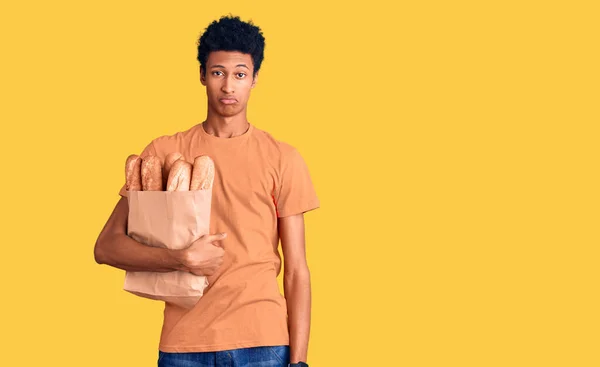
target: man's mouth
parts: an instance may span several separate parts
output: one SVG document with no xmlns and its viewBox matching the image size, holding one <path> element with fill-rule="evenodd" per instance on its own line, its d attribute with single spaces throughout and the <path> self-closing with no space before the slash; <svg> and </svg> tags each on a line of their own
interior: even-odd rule
<svg viewBox="0 0 600 367">
<path fill-rule="evenodd" d="M 233 104 L 237 102 L 237 100 L 233 98 L 220 98 L 219 101 L 225 104 Z"/>
</svg>

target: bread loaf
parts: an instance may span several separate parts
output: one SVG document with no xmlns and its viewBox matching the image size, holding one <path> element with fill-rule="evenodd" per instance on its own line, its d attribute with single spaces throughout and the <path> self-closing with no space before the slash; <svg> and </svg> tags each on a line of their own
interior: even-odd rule
<svg viewBox="0 0 600 367">
<path fill-rule="evenodd" d="M 192 172 L 192 164 L 182 159 L 179 159 L 175 161 L 170 169 L 166 187 L 166 191 L 189 191 Z"/>
<path fill-rule="evenodd" d="M 205 155 L 197 156 L 192 164 L 186 161 L 180 152 L 173 152 L 166 155 L 164 166 L 157 156 L 150 155 L 142 158 L 137 155 L 133 154 L 127 157 L 125 170 L 126 176 L 126 187 L 127 191 L 178 191 L 201 190 L 212 189 L 215 173 L 215 168 L 213 160 L 210 157 Z"/>
<path fill-rule="evenodd" d="M 163 185 L 164 187 L 168 187 L 168 182 L 167 182 L 173 165 L 177 160 L 182 159 L 183 159 L 183 156 L 178 152 L 170 152 L 165 158 L 165 160 L 163 170 Z"/>
<path fill-rule="evenodd" d="M 142 187 L 144 191 L 163 191 L 162 164 L 159 158 L 155 156 L 150 155 L 142 159 L 141 169 Z"/>
<path fill-rule="evenodd" d="M 126 163 L 125 169 L 126 179 L 126 191 L 142 191 L 141 171 L 141 167 L 142 159 L 138 155 L 132 154 L 127 158 Z"/>
<path fill-rule="evenodd" d="M 205 155 L 202 155 L 195 158 L 194 161 L 192 171 L 192 176 L 190 186 L 190 190 L 201 190 L 212 189 L 212 187 L 214 180 L 215 169 L 213 160 L 209 157 Z"/>
</svg>

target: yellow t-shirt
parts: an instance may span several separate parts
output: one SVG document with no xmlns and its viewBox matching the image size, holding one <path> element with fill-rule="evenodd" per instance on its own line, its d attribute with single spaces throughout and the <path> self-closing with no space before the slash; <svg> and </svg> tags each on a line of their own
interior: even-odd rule
<svg viewBox="0 0 600 367">
<path fill-rule="evenodd" d="M 307 166 L 297 149 L 286 143 L 274 139 L 270 134 L 251 125 L 244 134 L 231 138 L 221 138 L 208 134 L 200 123 L 185 131 L 158 137 L 149 143 L 139 156 L 156 155 L 163 161 L 168 153 L 178 151 L 191 164 L 198 155 L 209 155 L 215 164 L 210 233 L 226 232 L 224 262 L 214 275 L 208 277 L 209 285 L 199 302 L 189 311 L 165 302 L 164 317 L 159 347 L 162 352 L 203 352 L 260 346 L 289 345 L 286 303 L 276 279 L 281 269 L 281 260 L 278 250 L 279 240 L 277 228 L 277 218 L 306 212 L 318 208 L 320 204 L 312 183 Z M 128 196 L 124 184 L 118 194 Z"/>
</svg>

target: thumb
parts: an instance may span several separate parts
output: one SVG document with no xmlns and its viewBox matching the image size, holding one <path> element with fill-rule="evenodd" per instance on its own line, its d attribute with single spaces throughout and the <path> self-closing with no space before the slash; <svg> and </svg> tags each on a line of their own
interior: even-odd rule
<svg viewBox="0 0 600 367">
<path fill-rule="evenodd" d="M 227 234 L 225 233 L 219 233 L 217 234 L 209 235 L 208 237 L 208 241 L 211 242 L 213 242 L 221 240 L 225 238 L 226 238 Z"/>
<path fill-rule="evenodd" d="M 220 240 L 225 238 L 227 236 L 226 233 L 222 233 L 214 235 L 214 239 L 212 240 L 212 244 L 217 247 L 223 248 L 224 250 L 224 247 L 221 241 Z"/>
</svg>

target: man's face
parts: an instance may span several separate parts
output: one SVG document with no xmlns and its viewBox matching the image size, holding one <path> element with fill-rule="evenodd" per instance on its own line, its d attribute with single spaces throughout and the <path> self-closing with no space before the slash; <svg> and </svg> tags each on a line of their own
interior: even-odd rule
<svg viewBox="0 0 600 367">
<path fill-rule="evenodd" d="M 214 51 L 209 54 L 206 66 L 204 77 L 201 72 L 201 82 L 206 88 L 208 99 L 209 109 L 211 109 L 221 116 L 228 117 L 236 115 L 244 111 L 250 96 L 251 89 L 255 86 L 257 77 L 253 78 L 253 73 L 254 69 L 251 55 L 233 51 Z"/>
</svg>

